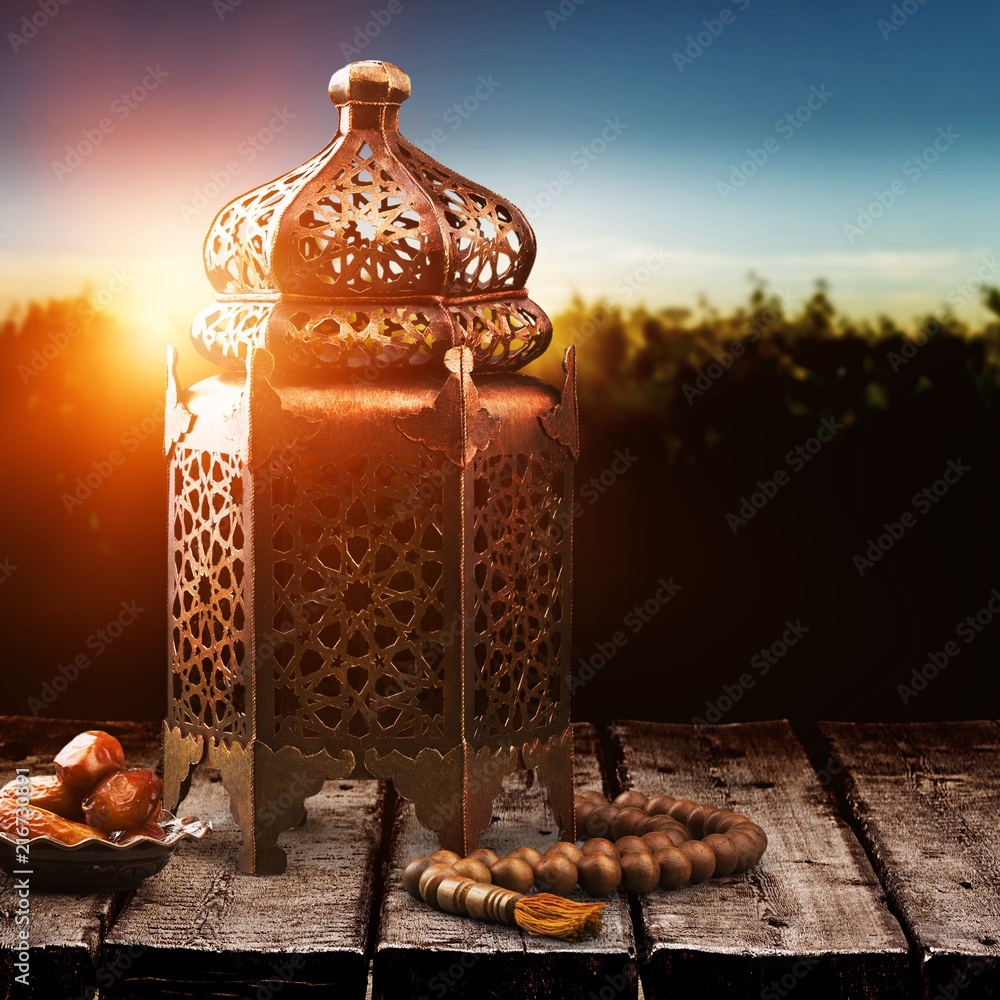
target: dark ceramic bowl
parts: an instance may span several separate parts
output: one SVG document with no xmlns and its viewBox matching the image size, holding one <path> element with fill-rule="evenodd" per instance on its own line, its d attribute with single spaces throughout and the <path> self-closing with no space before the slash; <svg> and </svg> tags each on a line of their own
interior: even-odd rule
<svg viewBox="0 0 1000 1000">
<path fill-rule="evenodd" d="M 134 836 L 124 842 L 116 843 L 94 839 L 70 847 L 59 844 L 45 837 L 33 839 L 29 842 L 28 870 L 31 885 L 48 889 L 79 893 L 136 889 L 142 881 L 163 869 L 178 846 L 185 839 L 200 840 L 211 828 L 211 823 L 188 817 L 179 820 L 164 810 L 159 825 L 166 835 L 161 841 L 147 836 Z M 15 844 L 0 832 L 0 867 L 10 873 L 25 867 L 18 863 Z"/>
</svg>

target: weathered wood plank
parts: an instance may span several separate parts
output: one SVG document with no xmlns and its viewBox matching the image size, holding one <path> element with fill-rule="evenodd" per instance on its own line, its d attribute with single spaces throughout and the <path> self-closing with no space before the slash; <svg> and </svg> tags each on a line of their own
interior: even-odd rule
<svg viewBox="0 0 1000 1000">
<path fill-rule="evenodd" d="M 239 997 L 280 990 L 282 998 L 318 996 L 319 987 L 336 987 L 337 998 L 365 997 L 369 925 L 376 886 L 379 877 L 384 787 L 375 781 L 328 781 L 320 794 L 308 800 L 306 824 L 283 835 L 281 842 L 288 854 L 288 870 L 281 876 L 259 878 L 238 872 L 234 861 L 240 833 L 228 814 L 228 799 L 214 772 L 204 767 L 197 772 L 180 812 L 212 818 L 216 830 L 198 844 L 185 844 L 165 870 L 143 884 L 123 909 L 105 941 L 105 960 L 113 975 L 126 966 L 107 988 L 108 998 L 173 997 L 184 995 Z"/>
<path fill-rule="evenodd" d="M 0 873 L 0 997 L 90 997 L 95 989 L 102 940 L 126 894 L 62 895 L 30 887 L 30 969 L 28 990 L 14 981 L 14 882 L 8 874 Z M 158 766 L 160 751 L 160 725 L 152 723 L 92 722 L 21 717 L 0 717 L 0 785 L 14 777 L 16 767 L 28 767 L 32 776 L 54 774 L 52 758 L 75 734 L 88 729 L 104 729 L 121 740 L 131 765 Z"/>
<path fill-rule="evenodd" d="M 637 997 L 638 991 L 633 934 L 627 901 L 621 892 L 610 898 L 600 938 L 577 944 L 528 936 L 514 928 L 488 924 L 437 912 L 410 897 L 402 885 L 402 870 L 409 861 L 437 850 L 436 838 L 417 824 L 411 803 L 401 802 L 395 817 L 387 879 L 373 966 L 373 995 L 378 998 L 449 996 L 453 998 L 472 997 L 530 997 L 589 998 L 605 989 L 617 998 Z M 480 845 L 504 854 L 521 844 L 543 849 L 558 839 L 543 790 L 530 773 L 511 775 L 496 803 L 494 821 L 480 839 Z M 585 723 L 574 726 L 577 788 L 602 788 L 602 777 L 594 729 Z"/>
<path fill-rule="evenodd" d="M 713 803 L 742 812 L 766 829 L 770 844 L 760 864 L 744 875 L 716 879 L 675 892 L 658 890 L 638 899 L 645 953 L 640 969 L 646 997 L 714 998 L 727 995 L 773 1000 L 802 985 L 797 995 L 815 1000 L 833 998 L 907 997 L 915 982 L 904 933 L 887 906 L 874 871 L 848 825 L 839 817 L 833 795 L 821 787 L 804 751 L 785 721 L 700 727 L 623 721 L 610 727 L 620 786 Z"/>
<path fill-rule="evenodd" d="M 871 724 L 820 723 L 820 730 L 837 765 L 832 769 L 851 815 L 907 931 L 919 949 L 924 998 L 1000 997 L 1000 790 L 1000 723 L 993 721 L 968 722 Z"/>
</svg>

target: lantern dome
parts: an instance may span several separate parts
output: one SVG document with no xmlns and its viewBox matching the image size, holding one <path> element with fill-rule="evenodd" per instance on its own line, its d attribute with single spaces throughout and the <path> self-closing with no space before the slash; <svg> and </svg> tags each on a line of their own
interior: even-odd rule
<svg viewBox="0 0 1000 1000">
<path fill-rule="evenodd" d="M 342 68 L 330 80 L 329 93 L 340 113 L 336 135 L 321 151 L 300 166 L 230 201 L 213 220 L 204 245 L 204 263 L 218 300 L 197 316 L 191 332 L 200 351 L 223 365 L 241 367 L 252 348 L 267 348 L 280 371 L 290 375 L 304 370 L 351 371 L 366 368 L 425 366 L 443 371 L 443 355 L 454 345 L 470 348 L 477 371 L 518 369 L 544 351 L 551 337 L 551 324 L 545 313 L 527 297 L 525 282 L 535 257 L 535 237 L 524 214 L 506 199 L 443 166 L 404 138 L 398 130 L 398 107 L 410 94 L 410 78 L 394 64 L 364 60 Z"/>
</svg>

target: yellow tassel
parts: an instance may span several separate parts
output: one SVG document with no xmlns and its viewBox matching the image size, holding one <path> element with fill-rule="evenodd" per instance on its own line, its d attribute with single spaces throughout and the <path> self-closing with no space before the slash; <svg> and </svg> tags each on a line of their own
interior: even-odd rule
<svg viewBox="0 0 1000 1000">
<path fill-rule="evenodd" d="M 606 904 L 601 903 L 589 904 L 575 902 L 550 893 L 526 895 L 487 883 L 482 883 L 457 875 L 449 865 L 439 864 L 428 867 L 419 877 L 418 894 L 429 905 L 445 912 L 481 920 L 515 925 L 530 934 L 575 941 L 598 935 L 601 929 L 601 913 Z"/>
<path fill-rule="evenodd" d="M 526 895 L 517 901 L 514 908 L 515 920 L 518 926 L 529 934 L 551 937 L 571 941 L 578 941 L 595 936 L 601 931 L 602 911 L 606 904 L 601 903 L 589 904 L 575 902 L 550 893 L 541 893 L 534 895 Z"/>
</svg>

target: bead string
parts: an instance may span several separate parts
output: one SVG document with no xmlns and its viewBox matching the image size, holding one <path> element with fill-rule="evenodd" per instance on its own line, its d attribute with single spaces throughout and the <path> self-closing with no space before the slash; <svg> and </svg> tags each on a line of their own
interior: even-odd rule
<svg viewBox="0 0 1000 1000">
<path fill-rule="evenodd" d="M 490 849 L 478 848 L 464 858 L 446 849 L 411 862 L 403 872 L 404 887 L 418 900 L 424 898 L 420 892 L 421 876 L 432 865 L 474 882 L 491 884 L 520 893 L 527 893 L 534 885 L 547 894 L 566 895 L 578 884 L 591 897 L 609 896 L 620 884 L 627 892 L 644 893 L 656 888 L 677 889 L 716 877 L 743 873 L 759 861 L 769 843 L 763 829 L 741 813 L 707 804 L 660 794 L 650 797 L 631 789 L 610 801 L 598 791 L 584 791 L 573 799 L 577 828 L 588 835 L 581 848 L 565 840 L 555 843 L 542 853 L 530 847 L 518 847 L 502 858 Z"/>
</svg>

